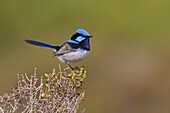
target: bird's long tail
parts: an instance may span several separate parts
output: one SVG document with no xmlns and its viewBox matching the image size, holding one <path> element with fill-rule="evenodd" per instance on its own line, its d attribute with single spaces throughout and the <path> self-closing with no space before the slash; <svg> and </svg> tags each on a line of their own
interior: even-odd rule
<svg viewBox="0 0 170 113">
<path fill-rule="evenodd" d="M 27 42 L 29 44 L 36 45 L 34 46 L 39 46 L 45 48 L 54 49 L 52 50 L 58 51 L 59 47 L 60 46 L 54 46 L 44 43 L 38 41 L 30 40 L 25 40 L 25 42 Z"/>
</svg>

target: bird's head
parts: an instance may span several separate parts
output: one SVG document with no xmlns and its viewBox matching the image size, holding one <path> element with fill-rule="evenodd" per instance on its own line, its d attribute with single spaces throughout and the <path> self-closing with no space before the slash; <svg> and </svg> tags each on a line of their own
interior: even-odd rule
<svg viewBox="0 0 170 113">
<path fill-rule="evenodd" d="M 88 32 L 86 30 L 82 29 L 77 29 L 75 34 L 71 37 L 71 39 L 66 42 L 68 42 L 78 44 L 86 40 L 88 40 L 94 36 L 90 36 Z"/>
</svg>

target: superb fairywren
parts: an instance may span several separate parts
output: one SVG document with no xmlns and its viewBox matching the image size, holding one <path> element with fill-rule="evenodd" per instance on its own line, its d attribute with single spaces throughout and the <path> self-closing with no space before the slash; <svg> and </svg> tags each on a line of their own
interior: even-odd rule
<svg viewBox="0 0 170 113">
<path fill-rule="evenodd" d="M 44 48 L 48 48 L 54 50 L 54 56 L 56 56 L 60 61 L 66 63 L 71 69 L 70 63 L 74 63 L 84 59 L 88 54 L 90 50 L 90 38 L 93 36 L 90 36 L 88 32 L 82 29 L 78 29 L 75 34 L 70 38 L 72 39 L 67 40 L 63 45 L 59 46 L 55 46 L 51 45 L 36 41 L 32 40 L 25 40 L 25 42 L 26 42 L 33 45 L 39 46 Z"/>
</svg>

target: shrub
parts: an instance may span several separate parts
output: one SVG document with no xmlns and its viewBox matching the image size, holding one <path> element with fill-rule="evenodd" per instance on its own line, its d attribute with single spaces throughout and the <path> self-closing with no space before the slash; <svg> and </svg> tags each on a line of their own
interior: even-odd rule
<svg viewBox="0 0 170 113">
<path fill-rule="evenodd" d="M 29 77 L 27 74 L 18 74 L 18 86 L 12 90 L 12 92 L 8 94 L 7 93 L 2 96 L 0 96 L 0 113 L 13 113 L 17 112 L 28 113 L 77 113 L 78 107 L 79 109 L 79 105 L 84 99 L 85 91 L 82 89 L 85 82 L 86 75 L 86 71 L 83 67 L 79 69 L 73 70 L 61 70 L 60 65 L 59 66 L 59 70 L 57 73 L 55 69 L 53 69 L 52 73 L 46 74 L 45 75 L 38 78 L 37 73 L 35 68 L 34 74 Z M 84 112 L 84 110 L 81 111 Z"/>
</svg>

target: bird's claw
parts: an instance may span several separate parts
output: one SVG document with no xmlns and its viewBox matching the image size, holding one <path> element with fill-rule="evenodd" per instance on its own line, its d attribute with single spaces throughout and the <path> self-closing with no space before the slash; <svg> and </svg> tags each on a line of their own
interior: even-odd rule
<svg viewBox="0 0 170 113">
<path fill-rule="evenodd" d="M 77 66 L 73 68 L 74 67 L 69 66 L 66 68 L 64 68 L 64 71 L 71 70 L 73 72 L 80 71 L 80 68 Z"/>
</svg>

